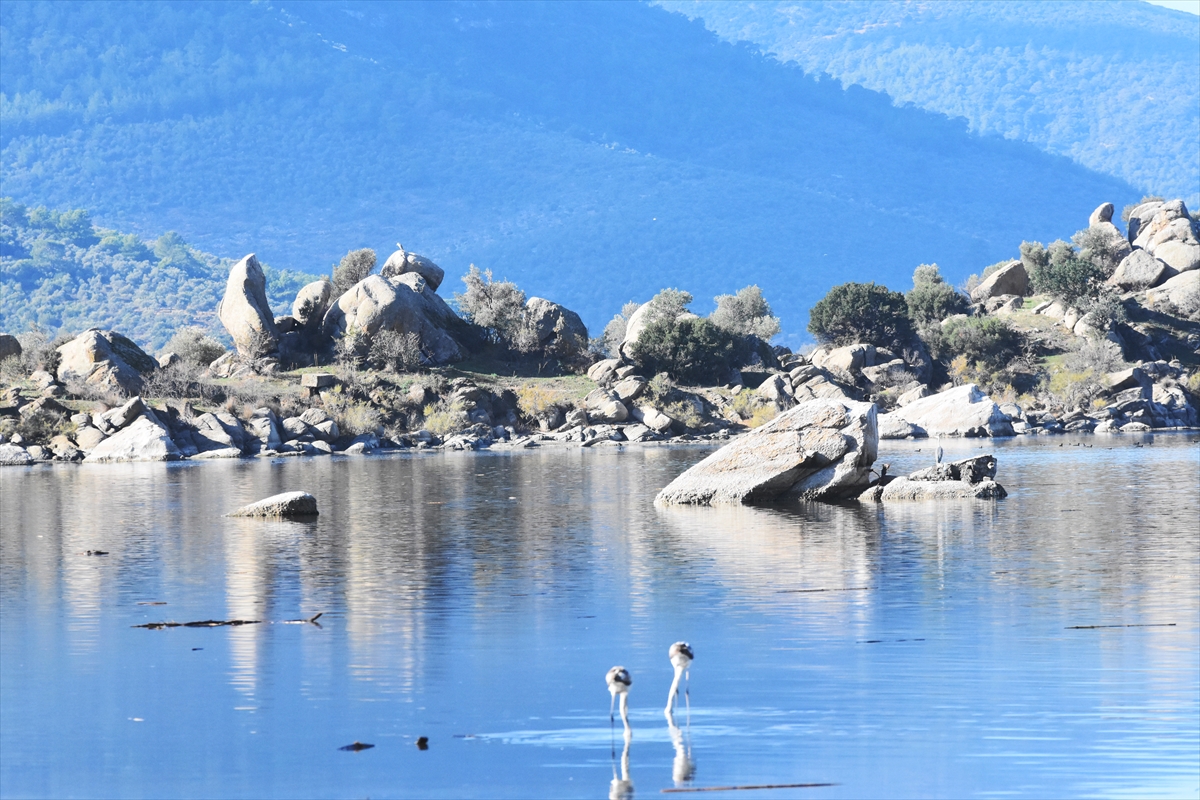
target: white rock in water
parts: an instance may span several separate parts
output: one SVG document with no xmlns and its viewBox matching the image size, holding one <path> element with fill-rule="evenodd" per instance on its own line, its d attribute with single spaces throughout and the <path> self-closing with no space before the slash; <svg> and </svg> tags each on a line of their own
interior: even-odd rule
<svg viewBox="0 0 1200 800">
<path fill-rule="evenodd" d="M 659 493 L 656 504 L 714 504 L 767 502 L 787 495 L 812 501 L 857 495 L 869 482 L 869 470 L 877 455 L 878 436 L 875 404 L 835 400 L 813 400 L 797 406 L 715 452 L 682 474 Z"/>
<path fill-rule="evenodd" d="M 33 463 L 33 457 L 23 448 L 17 445 L 9 444 L 0 444 L 0 466 L 7 465 L 28 465 Z"/>
<path fill-rule="evenodd" d="M 318 514 L 317 502 L 315 497 L 305 492 L 297 491 L 278 494 L 240 508 L 229 515 L 235 517 L 274 517 L 313 516 Z"/>
<path fill-rule="evenodd" d="M 921 430 L 902 435 L 987 436 L 1014 436 L 1010 419 L 991 398 L 983 394 L 975 384 L 966 384 L 934 395 L 916 400 L 881 417 L 880 426 L 893 436 L 906 429 L 899 422 L 905 422 Z"/>
</svg>

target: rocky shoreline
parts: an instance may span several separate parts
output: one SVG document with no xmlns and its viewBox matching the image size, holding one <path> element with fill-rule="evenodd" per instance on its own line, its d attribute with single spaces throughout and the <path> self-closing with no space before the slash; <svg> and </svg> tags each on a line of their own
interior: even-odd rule
<svg viewBox="0 0 1200 800">
<path fill-rule="evenodd" d="M 721 458 L 738 460 L 749 443 L 830 437 L 804 471 L 842 460 L 838 436 L 808 418 L 813 414 L 849 414 L 873 439 L 1146 432 L 1200 427 L 1200 225 L 1179 201 L 1150 200 L 1130 209 L 1127 235 L 1112 224 L 1112 204 L 1102 204 L 1073 242 L 1022 243 L 1021 258 L 993 265 L 962 294 L 943 282 L 935 265 L 918 266 L 908 296 L 866 283 L 837 286 L 813 309 L 811 329 L 825 344 L 802 353 L 768 343 L 780 326 L 756 286 L 715 298 L 718 308 L 707 318 L 689 312 L 690 294 L 666 288 L 647 303 L 627 305 L 594 340 L 576 313 L 471 267 L 457 313 L 437 293 L 445 272 L 425 257 L 398 248 L 375 275 L 373 250 L 349 252 L 331 276 L 300 288 L 287 316 L 271 316 L 263 270 L 252 254 L 233 265 L 217 314 L 235 349 L 200 335 L 171 339 L 182 349 L 153 356 L 119 332 L 95 328 L 52 342 L 0 333 L 0 369 L 10 386 L 0 394 L 0 466 L 51 461 L 92 463 L 357 454 L 389 449 L 461 450 L 737 440 Z M 787 490 L 810 499 L 862 490 L 873 455 L 830 484 L 822 477 L 788 482 Z M 745 490 L 721 489 L 708 498 L 764 496 L 781 478 Z M 679 489 L 679 497 L 703 498 L 708 488 Z M 760 454 L 744 461 L 771 462 Z"/>
</svg>

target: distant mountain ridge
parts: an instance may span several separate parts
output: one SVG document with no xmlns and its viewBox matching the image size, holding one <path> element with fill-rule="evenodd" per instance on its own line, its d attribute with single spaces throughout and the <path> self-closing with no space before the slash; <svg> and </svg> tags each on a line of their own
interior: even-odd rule
<svg viewBox="0 0 1200 800">
<path fill-rule="evenodd" d="M 644 301 L 666 285 L 689 290 L 703 313 L 706 299 L 757 282 L 791 334 L 803 332 L 808 309 L 831 285 L 851 279 L 906 285 L 916 264 L 936 261 L 953 281 L 1014 253 L 1020 240 L 1070 236 L 1099 202 L 1129 203 L 1141 197 L 1138 189 L 1022 143 L 968 134 L 963 123 L 913 108 L 897 108 L 886 95 L 814 79 L 747 46 L 724 43 L 699 23 L 648 5 L 623 3 L 309 3 L 56 3 L 13 0 L 0 6 L 4 48 L 0 49 L 0 191 L 27 205 L 91 209 L 100 224 L 153 239 L 173 229 L 196 247 L 227 259 L 253 252 L 276 268 L 322 274 L 348 249 L 366 246 L 388 253 L 397 240 L 446 268 L 451 291 L 471 262 L 580 312 L 595 335 L 628 299 Z"/>
<path fill-rule="evenodd" d="M 842 83 L 885 92 L 897 101 L 968 120 L 972 130 L 1030 142 L 1101 172 L 1119 177 L 1146 191 L 1182 197 L 1193 207 L 1200 201 L 1200 18 L 1135 0 L 1081 3 L 1072 1 L 923 3 L 852 0 L 793 2 L 715 2 L 711 0 L 657 0 L 656 5 L 697 19 L 727 40 L 753 43 L 779 59 L 801 66 L 808 74 L 830 74 Z"/>
</svg>

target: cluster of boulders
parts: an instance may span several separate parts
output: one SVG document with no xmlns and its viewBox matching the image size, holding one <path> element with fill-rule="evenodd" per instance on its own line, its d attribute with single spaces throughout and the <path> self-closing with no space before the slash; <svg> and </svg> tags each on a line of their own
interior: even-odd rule
<svg viewBox="0 0 1200 800">
<path fill-rule="evenodd" d="M 232 268 L 217 315 L 237 348 L 212 365 L 213 374 L 220 377 L 277 372 L 281 361 L 286 367 L 307 366 L 324 357 L 327 364 L 336 340 L 353 333 L 371 337 L 383 332 L 413 335 L 422 366 L 439 366 L 461 361 L 482 344 L 481 332 L 453 311 L 437 292 L 444 279 L 444 271 L 431 260 L 400 248 L 389 257 L 379 273 L 367 276 L 339 295 L 331 281 L 322 278 L 299 289 L 289 315 L 274 317 L 267 302 L 264 273 L 254 254 L 247 255 Z M 536 296 L 526 301 L 521 325 L 528 334 L 530 349 L 567 361 L 578 358 L 587 348 L 588 332 L 579 316 L 563 306 Z"/>
<path fill-rule="evenodd" d="M 1148 307 L 1166 302 L 1178 309 L 1200 309 L 1200 225 L 1192 217 L 1182 200 L 1154 200 L 1131 209 L 1127 234 L 1123 234 L 1112 221 L 1113 203 L 1104 203 L 1091 214 L 1087 231 L 1093 239 L 1104 243 L 1111 258 L 1119 262 L 1106 283 L 1122 294 L 1123 299 L 1133 299 Z M 1012 260 L 990 275 L 970 293 L 980 312 L 1004 315 L 1023 307 L 1022 298 L 1032 293 L 1030 279 L 1021 260 Z M 1050 300 L 1036 307 L 1032 311 L 1056 320 L 1058 325 L 1077 336 L 1092 338 L 1108 338 L 1125 350 L 1145 342 L 1129 341 L 1100 325 L 1087 314 Z"/>
</svg>

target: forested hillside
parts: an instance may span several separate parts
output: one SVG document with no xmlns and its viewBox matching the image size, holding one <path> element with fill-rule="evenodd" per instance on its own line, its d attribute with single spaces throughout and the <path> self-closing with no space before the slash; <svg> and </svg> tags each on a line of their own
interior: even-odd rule
<svg viewBox="0 0 1200 800">
<path fill-rule="evenodd" d="M 898 108 L 883 94 L 806 76 L 801 69 L 720 39 L 697 22 L 649 5 L 625 3 L 341 3 L 333 4 L 28 2 L 9 0 L 0 5 L 0 174 L 3 193 L 31 207 L 88 208 L 101 225 L 153 239 L 172 229 L 196 247 L 230 259 L 252 252 L 278 268 L 320 274 L 352 247 L 389 252 L 397 241 L 441 263 L 453 282 L 474 263 L 579 311 L 595 333 L 629 299 L 644 301 L 663 286 L 678 286 L 703 299 L 759 283 L 790 334 L 805 329 L 807 309 L 831 286 L 849 279 L 903 283 L 918 263 L 937 262 L 954 282 L 1007 256 L 1023 238 L 1049 240 L 1072 233 L 1099 202 L 1129 203 L 1142 195 L 1136 188 L 1020 142 L 969 134 L 964 123 L 911 107 Z M 26 290 L 33 305 L 49 302 L 53 293 Z M 20 312 L 47 320 L 61 312 L 41 309 Z M 6 302 L 0 328 L 17 327 Z M 41 280 L 68 280 L 51 268 Z"/>
<path fill-rule="evenodd" d="M 30 209 L 6 199 L 0 199 L 0 330 L 23 333 L 33 327 L 49 334 L 57 332 L 77 333 L 95 325 L 115 329 L 152 348 L 160 347 L 180 326 L 199 325 L 222 339 L 228 338 L 215 315 L 232 262 L 192 248 L 173 230 L 148 243 L 135 235 L 94 227 L 86 210 L 58 211 L 41 207 Z M 265 267 L 268 297 L 277 314 L 288 313 L 297 289 L 316 277 Z"/>
<path fill-rule="evenodd" d="M 885 92 L 899 104 L 907 103 L 968 120 L 972 130 L 1030 142 L 1096 170 L 1125 179 L 1145 191 L 1183 197 L 1193 207 L 1200 196 L 1200 18 L 1135 0 L 1124 2 L 977 2 L 893 3 L 862 0 L 790 3 L 735 3 L 712 0 L 663 0 L 659 5 L 702 21 L 727 40 L 752 42 L 782 60 L 797 64 L 810 74 L 830 74 L 842 83 Z"/>
</svg>

